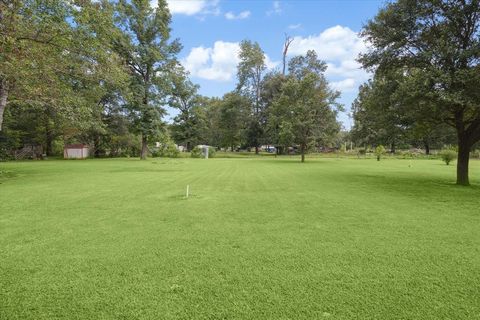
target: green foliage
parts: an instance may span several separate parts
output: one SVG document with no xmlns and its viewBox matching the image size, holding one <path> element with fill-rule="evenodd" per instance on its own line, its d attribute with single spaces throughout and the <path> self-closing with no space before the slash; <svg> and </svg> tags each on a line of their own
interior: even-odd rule
<svg viewBox="0 0 480 320">
<path fill-rule="evenodd" d="M 381 157 L 385 154 L 386 151 L 384 146 L 383 145 L 379 145 L 375 148 L 375 152 L 374 152 L 378 162 L 379 160 L 380 162 Z"/>
<path fill-rule="evenodd" d="M 240 91 L 251 101 L 254 108 L 258 108 L 259 98 L 260 100 L 259 90 L 265 69 L 266 71 L 265 57 L 264 53 L 260 46 L 257 42 L 253 42 L 249 40 L 243 40 L 240 44 L 240 51 L 239 55 L 240 61 L 238 65 L 237 77 L 238 79 L 237 90 Z"/>
<path fill-rule="evenodd" d="M 113 12 L 111 4 L 106 1 L 76 1 L 74 6 L 72 1 L 51 0 L 53 1 L 31 0 L 25 1 L 14 0 L 0 3 L 0 10 L 2 18 L 0 45 L 2 49 L 2 58 L 0 62 L 0 95 L 7 95 L 8 106 L 5 118 L 5 133 L 10 139 L 19 132 L 17 146 L 9 145 L 10 151 L 20 148 L 25 144 L 42 145 L 46 154 L 55 155 L 54 145 L 55 141 L 81 140 L 92 127 L 102 131 L 103 125 L 97 111 L 105 106 L 103 102 L 105 95 L 118 91 L 125 86 L 126 76 L 125 70 L 118 57 L 111 49 L 111 36 L 113 32 Z M 0 105 L 0 129 L 2 123 Z"/>
<path fill-rule="evenodd" d="M 444 161 L 446 165 L 449 165 L 451 161 L 454 161 L 457 157 L 457 152 L 453 149 L 443 149 L 445 150 L 441 150 L 439 154 L 442 160 L 443 161 Z"/>
<path fill-rule="evenodd" d="M 295 134 L 293 130 L 293 125 L 290 121 L 284 120 L 280 123 L 278 130 L 278 143 L 283 146 L 288 146 L 292 145 L 295 139 Z"/>
<path fill-rule="evenodd" d="M 405 128 L 410 123 L 406 120 L 406 116 L 402 114 L 398 107 L 398 103 L 394 94 L 399 85 L 398 75 L 394 74 L 387 77 L 383 77 L 377 76 L 360 87 L 358 96 L 352 104 L 352 113 L 354 121 L 354 125 L 352 129 L 352 135 L 356 142 L 360 144 L 389 144 L 400 141 L 405 138 L 407 131 Z"/>
<path fill-rule="evenodd" d="M 222 135 L 220 146 L 222 147 L 234 149 L 245 142 L 245 131 L 249 120 L 250 108 L 249 100 L 240 94 L 232 92 L 224 95 L 220 104 L 219 125 L 219 129 Z"/>
<path fill-rule="evenodd" d="M 292 58 L 289 63 L 289 75 L 285 78 L 278 95 L 274 100 L 271 112 L 278 124 L 278 141 L 282 144 L 294 143 L 299 145 L 303 160 L 308 148 L 319 142 L 325 142 L 331 139 L 341 129 L 336 119 L 337 110 L 342 108 L 336 101 L 339 96 L 338 92 L 331 90 L 323 74 L 326 68 L 326 63 L 320 60 L 314 51 L 308 51 L 306 55 Z"/>
<path fill-rule="evenodd" d="M 239 93 L 249 102 L 249 112 L 245 114 L 244 122 L 246 131 L 245 136 L 247 145 L 254 147 L 260 146 L 263 140 L 265 131 L 265 105 L 261 103 L 262 84 L 266 69 L 265 54 L 258 43 L 247 40 L 243 40 L 240 44 L 240 51 L 239 55 L 240 61 L 237 67 L 237 74 L 238 82 L 236 90 Z"/>
<path fill-rule="evenodd" d="M 204 155 L 203 154 L 202 148 L 201 148 L 197 146 L 195 146 L 191 151 L 191 157 L 194 158 L 200 158 Z"/>
<path fill-rule="evenodd" d="M 477 104 L 480 99 L 480 75 L 479 71 L 480 43 L 480 1 L 462 1 L 398 0 L 386 3 L 376 16 L 368 22 L 361 33 L 365 40 L 372 44 L 369 50 L 359 58 L 364 67 L 375 72 L 375 79 L 384 79 L 393 75 L 399 80 L 395 94 L 389 97 L 395 97 L 395 104 L 389 104 L 392 108 L 384 112 L 397 116 L 406 115 L 411 121 L 422 124 L 421 132 L 426 133 L 432 129 L 432 124 L 442 123 L 455 129 L 459 147 L 457 178 L 457 185 L 469 185 L 468 170 L 468 154 L 472 146 L 480 140 L 480 109 Z"/>
<path fill-rule="evenodd" d="M 174 142 L 170 140 L 166 140 L 168 141 L 161 143 L 160 147 L 156 150 L 152 152 L 152 157 L 157 157 L 178 158 L 180 156 L 180 152 Z"/>
<path fill-rule="evenodd" d="M 169 106 L 178 109 L 179 113 L 174 119 L 171 129 L 172 137 L 177 144 L 185 146 L 189 150 L 195 145 L 200 144 L 206 140 L 208 131 L 205 110 L 209 101 L 208 98 L 203 97 L 198 94 L 198 90 L 199 86 L 194 84 L 188 79 L 188 75 L 180 65 L 171 73 L 172 83 L 172 92 L 169 101 Z"/>
<path fill-rule="evenodd" d="M 194 158 L 204 158 L 205 156 L 203 148 L 199 147 L 200 146 L 196 146 L 192 149 L 191 153 L 191 157 Z M 214 158 L 216 155 L 216 149 L 213 147 L 209 146 L 208 149 L 208 157 L 210 158 Z"/>
<path fill-rule="evenodd" d="M 209 158 L 213 158 L 216 157 L 216 150 L 215 148 L 210 146 L 209 148 L 208 146 Z"/>
<path fill-rule="evenodd" d="M 154 142 L 164 129 L 164 124 L 161 120 L 166 111 L 162 106 L 166 101 L 169 95 L 173 90 L 170 82 L 171 74 L 176 72 L 177 61 L 176 56 L 182 47 L 177 40 L 170 41 L 170 29 L 171 17 L 165 0 L 158 0 L 157 8 L 152 8 L 150 1 L 146 0 L 131 1 L 121 0 L 117 6 L 118 13 L 116 23 L 117 29 L 116 36 L 113 41 L 115 50 L 122 58 L 129 69 L 131 94 L 128 103 L 128 108 L 133 119 L 132 123 L 136 132 L 142 136 L 142 159 L 146 159 L 147 144 Z"/>
<path fill-rule="evenodd" d="M 402 158 L 405 159 L 411 159 L 416 158 L 420 156 L 420 154 L 414 151 L 408 150 L 401 150 L 396 153 L 396 154 Z"/>
</svg>

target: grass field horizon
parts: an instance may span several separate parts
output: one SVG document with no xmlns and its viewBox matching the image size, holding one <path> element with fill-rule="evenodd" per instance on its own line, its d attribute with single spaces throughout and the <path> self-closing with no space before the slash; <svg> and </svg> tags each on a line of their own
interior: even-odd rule
<svg viewBox="0 0 480 320">
<path fill-rule="evenodd" d="M 301 164 L 297 157 L 246 157 L 213 159 L 108 159 L 77 161 L 32 161 L 0 163 L 0 169 L 7 173 L 0 177 L 0 319 L 476 319 L 480 318 L 480 161 L 471 160 L 471 187 L 455 186 L 455 165 L 446 166 L 439 160 L 359 159 L 314 157 Z M 190 187 L 190 197 L 185 199 L 186 185 Z"/>
</svg>

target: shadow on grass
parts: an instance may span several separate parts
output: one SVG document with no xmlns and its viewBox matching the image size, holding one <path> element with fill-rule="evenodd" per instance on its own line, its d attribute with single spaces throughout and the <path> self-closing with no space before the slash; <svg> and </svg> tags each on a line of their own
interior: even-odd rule
<svg viewBox="0 0 480 320">
<path fill-rule="evenodd" d="M 343 163 L 340 161 L 331 161 L 334 159 L 315 158 L 300 164 L 299 159 L 276 159 L 262 161 L 274 166 L 282 166 L 290 164 L 289 171 L 294 165 L 298 167 L 297 174 L 314 189 L 321 188 L 332 188 L 346 194 L 362 191 L 374 202 L 376 197 L 388 195 L 426 200 L 424 202 L 435 201 L 439 203 L 461 201 L 473 206 L 480 193 L 480 185 L 477 180 L 471 180 L 472 185 L 467 187 L 455 184 L 455 175 L 446 175 L 437 169 L 444 164 L 432 163 L 435 169 L 431 172 L 402 170 L 396 167 L 391 170 L 381 169 L 377 170 L 373 167 L 353 167 L 334 165 Z M 316 166 L 320 170 L 311 170 Z M 309 168 L 303 171 L 302 168 Z"/>
<path fill-rule="evenodd" d="M 335 183 L 348 184 L 344 191 L 348 193 L 348 190 L 367 190 L 371 195 L 371 201 L 375 201 L 375 198 L 387 194 L 403 197 L 419 199 L 424 199 L 426 205 L 435 203 L 452 202 L 462 202 L 469 205 L 476 206 L 478 196 L 480 195 L 480 185 L 474 184 L 468 187 L 464 186 L 456 185 L 454 180 L 432 176 L 418 175 L 413 174 L 401 176 L 394 174 L 389 175 L 377 174 L 354 173 L 347 176 L 337 176 L 333 177 Z"/>
<path fill-rule="evenodd" d="M 17 173 L 16 173 L 12 171 L 6 170 L 1 170 L 0 168 L 0 184 L 4 182 L 17 176 Z"/>
</svg>

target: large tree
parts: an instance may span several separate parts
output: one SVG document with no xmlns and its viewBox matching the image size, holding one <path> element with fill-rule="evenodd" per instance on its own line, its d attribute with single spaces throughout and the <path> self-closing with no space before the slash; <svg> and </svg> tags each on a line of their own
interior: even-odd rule
<svg viewBox="0 0 480 320">
<path fill-rule="evenodd" d="M 181 47 L 177 39 L 170 42 L 170 28 L 171 16 L 168 10 L 166 0 L 159 0 L 157 8 L 152 8 L 150 0 L 120 0 L 118 4 L 118 17 L 117 24 L 119 35 L 114 41 L 115 49 L 124 60 L 130 71 L 130 86 L 132 94 L 129 100 L 129 106 L 135 125 L 135 129 L 142 137 L 141 159 L 146 159 L 148 152 L 148 144 L 158 137 L 164 126 L 162 117 L 165 113 L 163 106 L 167 101 L 170 91 L 170 78 L 177 65 L 176 56 Z"/>
<path fill-rule="evenodd" d="M 169 101 L 169 105 L 179 111 L 179 114 L 174 118 L 174 122 L 172 126 L 172 134 L 175 142 L 184 145 L 189 152 L 194 145 L 198 143 L 201 139 L 200 135 L 201 135 L 199 126 L 202 122 L 197 111 L 204 101 L 203 97 L 198 94 L 198 90 L 199 86 L 192 83 L 188 78 L 188 74 L 180 66 L 177 71 L 172 74 L 172 90 Z"/>
<path fill-rule="evenodd" d="M 324 142 L 338 132 L 340 128 L 336 119 L 336 111 L 341 107 L 336 101 L 339 96 L 339 93 L 330 89 L 327 81 L 323 75 L 327 67 L 325 62 L 319 60 L 314 51 L 308 51 L 306 55 L 293 57 L 289 62 L 288 67 L 289 75 L 282 86 L 280 94 L 274 103 L 276 110 L 279 110 L 275 113 L 281 117 L 280 128 L 280 140 L 290 141 L 300 146 L 301 162 L 305 162 L 305 155 L 309 147 L 316 145 L 320 142 Z"/>
<path fill-rule="evenodd" d="M 397 79 L 390 77 L 378 77 L 364 84 L 360 87 L 358 96 L 352 105 L 352 112 L 354 123 L 352 133 L 357 143 L 389 145 L 391 154 L 396 152 L 396 145 L 403 141 L 407 133 L 408 123 L 406 117 L 400 110 L 399 105 L 401 102 L 395 94 L 399 85 Z"/>
<path fill-rule="evenodd" d="M 34 101 L 40 96 L 45 99 L 45 83 L 52 84 L 57 78 L 50 69 L 54 62 L 53 57 L 57 56 L 57 47 L 63 47 L 67 39 L 64 35 L 71 29 L 66 20 L 69 15 L 70 6 L 66 3 L 61 1 L 29 1 L 14 0 L 10 1 L 0 1 L 0 124 L 0 131 L 2 130 L 3 116 L 8 103 L 13 99 L 27 98 Z M 60 67 L 64 59 L 57 62 Z"/>
<path fill-rule="evenodd" d="M 251 114 L 247 129 L 247 143 L 251 146 L 255 147 L 255 151 L 258 155 L 259 147 L 261 145 L 265 127 L 265 112 L 261 103 L 262 81 L 266 70 L 265 55 L 259 44 L 248 40 L 243 40 L 240 45 L 240 51 L 239 55 L 240 59 L 237 70 L 237 79 L 238 77 L 237 91 L 250 100 L 251 110 Z"/>
<path fill-rule="evenodd" d="M 410 89 L 408 93 L 425 102 L 412 104 L 412 114 L 418 113 L 421 120 L 426 113 L 431 119 L 450 125 L 456 130 L 458 144 L 457 185 L 469 185 L 469 154 L 472 146 L 480 140 L 480 67 L 480 0 L 399 0 L 388 4 L 364 27 L 362 35 L 371 45 L 371 50 L 360 57 L 363 65 L 379 74 L 391 72 L 392 69 L 399 70 L 406 76 L 406 84 Z"/>
<path fill-rule="evenodd" d="M 113 25 L 113 7 L 106 2 L 79 1 L 76 6 L 71 2 L 56 0 L 33 0 L 15 1 L 0 1 L 0 39 L 1 43 L 0 64 L 0 130 L 2 126 L 3 115 L 7 105 L 20 109 L 9 112 L 9 121 L 13 130 L 23 127 L 24 136 L 15 147 L 20 147 L 24 143 L 32 143 L 43 144 L 46 155 L 53 155 L 53 141 L 61 136 L 65 141 L 82 130 L 95 125 L 94 114 L 96 107 L 111 86 L 121 86 L 124 73 L 115 54 L 110 51 L 110 36 Z M 36 122 L 25 127 L 29 118 L 23 116 L 26 112 L 36 116 Z M 35 139 L 28 138 L 34 131 L 36 135 Z"/>
<path fill-rule="evenodd" d="M 264 77 L 262 85 L 262 103 L 264 106 L 267 120 L 265 136 L 267 142 L 276 146 L 276 151 L 278 155 L 286 152 L 287 148 L 291 143 L 289 127 L 282 126 L 282 122 L 286 111 L 279 107 L 274 105 L 274 103 L 282 91 L 282 87 L 286 79 L 286 74 L 275 71 L 270 72 Z"/>
<path fill-rule="evenodd" d="M 220 106 L 219 125 L 220 132 L 222 133 L 221 146 L 229 148 L 234 152 L 234 148 L 242 144 L 245 140 L 245 131 L 248 119 L 249 107 L 249 100 L 237 93 L 233 92 L 223 96 Z"/>
</svg>

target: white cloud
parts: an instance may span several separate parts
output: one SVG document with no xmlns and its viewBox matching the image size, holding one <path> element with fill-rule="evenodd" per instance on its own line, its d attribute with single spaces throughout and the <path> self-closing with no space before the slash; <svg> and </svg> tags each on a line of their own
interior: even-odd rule
<svg viewBox="0 0 480 320">
<path fill-rule="evenodd" d="M 244 19 L 248 18 L 251 14 L 251 12 L 249 11 L 243 11 L 236 15 L 232 12 L 230 11 L 225 14 L 225 18 L 226 18 L 229 20 L 235 20 Z"/>
<path fill-rule="evenodd" d="M 327 29 L 317 35 L 305 37 L 295 36 L 289 50 L 289 55 L 295 55 L 304 54 L 309 50 L 315 50 L 321 60 L 326 60 L 328 67 L 326 73 L 329 80 L 332 81 L 332 87 L 342 91 L 353 91 L 370 76 L 362 69 L 360 64 L 355 61 L 360 52 L 365 52 L 367 47 L 364 41 L 353 31 L 347 27 L 337 25 Z"/>
<path fill-rule="evenodd" d="M 171 0 L 167 1 L 169 9 L 172 15 L 174 14 L 178 14 L 193 15 L 199 13 L 204 9 L 206 5 L 206 1 L 202 0 L 193 1 L 189 0 Z"/>
<path fill-rule="evenodd" d="M 281 14 L 283 10 L 282 10 L 281 6 L 280 1 L 273 1 L 272 7 L 273 8 L 265 13 L 269 16 L 275 14 Z"/>
<path fill-rule="evenodd" d="M 274 10 L 276 13 L 280 13 L 282 11 L 280 6 L 280 2 L 278 1 L 274 1 L 273 4 Z"/>
<path fill-rule="evenodd" d="M 238 55 L 239 47 L 238 43 L 219 41 L 215 41 L 213 48 L 198 47 L 192 48 L 188 56 L 181 62 L 190 73 L 193 76 L 209 80 L 226 81 L 231 80 L 236 71 L 236 66 L 239 60 Z"/>
<path fill-rule="evenodd" d="M 238 42 L 232 42 L 216 41 L 212 47 L 206 48 L 202 46 L 198 47 L 192 48 L 188 56 L 183 59 L 182 63 L 192 76 L 204 79 L 225 82 L 231 81 L 237 73 L 237 66 L 240 60 L 238 54 L 239 56 L 240 47 Z M 279 62 L 273 62 L 266 54 L 265 61 L 268 69 L 272 69 L 278 66 Z"/>
<path fill-rule="evenodd" d="M 330 82 L 330 87 L 335 90 L 343 92 L 355 90 L 356 88 L 356 80 L 352 78 L 348 78 L 343 80 Z"/>
<path fill-rule="evenodd" d="M 272 70 L 274 69 L 280 65 L 280 61 L 272 61 L 269 57 L 269 56 L 265 54 L 265 64 L 268 70 Z"/>
<path fill-rule="evenodd" d="M 288 26 L 288 30 L 289 29 L 293 30 L 301 28 L 301 24 L 299 23 L 297 24 L 292 24 Z"/>
<path fill-rule="evenodd" d="M 312 49 L 316 51 L 319 56 L 324 59 L 340 59 L 349 58 L 352 60 L 360 52 L 365 51 L 366 47 L 362 39 L 353 31 L 347 27 L 337 25 L 337 26 L 326 29 L 318 35 L 314 36 L 309 36 L 305 38 L 297 36 L 294 40 L 290 47 L 290 53 L 295 54 L 303 54 L 308 50 Z"/>
<path fill-rule="evenodd" d="M 220 9 L 218 7 L 218 0 L 167 0 L 167 4 L 171 14 L 181 14 L 189 16 L 199 14 L 213 14 L 217 15 L 220 13 Z M 158 0 L 151 0 L 151 6 L 155 8 L 158 4 Z"/>
</svg>

